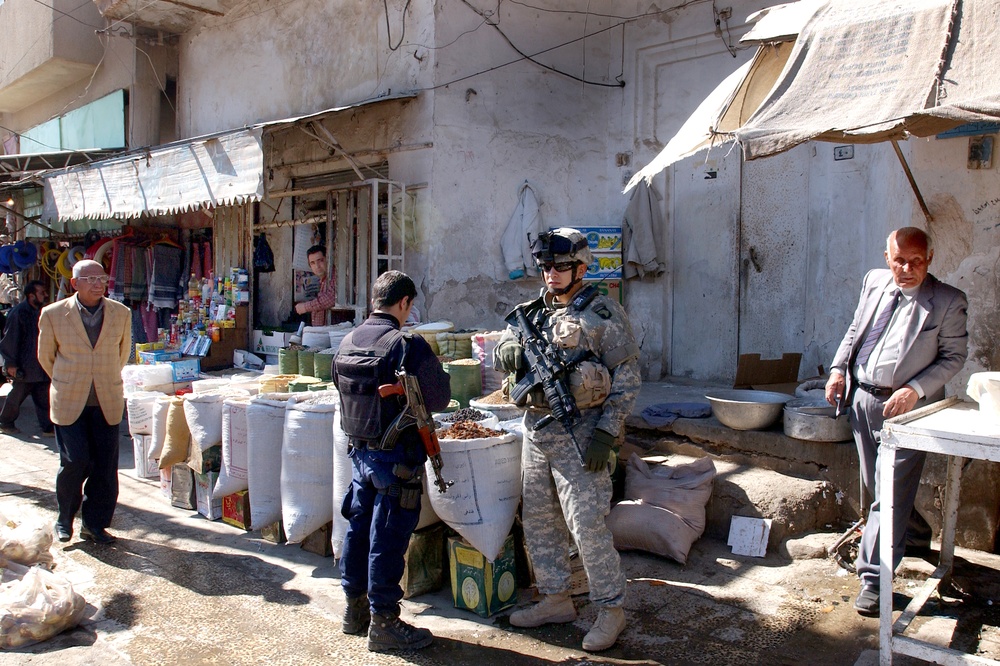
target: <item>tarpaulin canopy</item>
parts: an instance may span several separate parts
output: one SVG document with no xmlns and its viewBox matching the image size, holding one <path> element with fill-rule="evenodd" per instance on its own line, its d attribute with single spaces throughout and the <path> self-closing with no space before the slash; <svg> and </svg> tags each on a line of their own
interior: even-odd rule
<svg viewBox="0 0 1000 666">
<path fill-rule="evenodd" d="M 698 143 L 685 138 L 683 149 L 672 139 L 660 154 L 631 181 L 629 188 L 640 178 L 650 178 L 673 162 L 725 138 L 736 139 L 748 160 L 776 154 L 809 140 L 861 143 L 900 139 L 910 135 L 929 136 L 963 123 L 1000 119 L 1000 78 L 992 71 L 1000 61 L 997 45 L 990 35 L 1000 19 L 1000 0 L 830 0 L 818 3 L 812 1 L 782 6 L 770 14 L 772 23 L 792 13 L 808 17 L 772 85 L 756 107 L 751 108 L 753 97 L 741 97 L 732 91 L 767 87 L 773 68 L 760 67 L 760 61 L 776 58 L 780 50 L 766 43 L 767 34 L 756 36 L 763 43 L 753 61 L 721 84 L 682 128 L 676 139 L 700 124 L 709 140 Z M 722 123 L 737 102 L 742 120 L 735 129 Z M 771 27 L 775 37 L 789 26 Z"/>
<path fill-rule="evenodd" d="M 88 218 L 135 218 L 144 214 L 157 215 L 178 213 L 208 207 L 235 205 L 260 200 L 264 195 L 264 133 L 314 122 L 364 106 L 395 100 L 410 100 L 417 94 L 408 92 L 374 98 L 346 106 L 331 108 L 312 114 L 258 123 L 254 125 L 131 152 L 84 166 L 72 167 L 42 174 L 45 190 L 43 219 L 64 221 Z"/>
</svg>

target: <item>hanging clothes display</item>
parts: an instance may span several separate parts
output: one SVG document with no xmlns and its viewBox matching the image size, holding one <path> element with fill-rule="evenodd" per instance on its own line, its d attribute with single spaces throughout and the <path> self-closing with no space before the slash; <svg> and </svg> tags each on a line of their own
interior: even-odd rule
<svg viewBox="0 0 1000 666">
<path fill-rule="evenodd" d="M 665 225 L 660 206 L 659 197 L 643 179 L 635 188 L 626 209 L 622 223 L 622 240 L 625 253 L 624 257 L 623 276 L 627 279 L 660 276 L 665 270 L 665 264 L 657 258 L 657 248 L 661 246 L 661 235 Z"/>
</svg>

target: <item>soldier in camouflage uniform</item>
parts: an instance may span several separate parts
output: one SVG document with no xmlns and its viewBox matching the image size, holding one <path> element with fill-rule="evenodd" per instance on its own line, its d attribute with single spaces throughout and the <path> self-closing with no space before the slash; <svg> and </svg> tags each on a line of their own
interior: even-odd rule
<svg viewBox="0 0 1000 666">
<path fill-rule="evenodd" d="M 569 431 L 558 421 L 537 429 L 538 420 L 551 413 L 540 390 L 529 395 L 522 455 L 524 534 L 542 601 L 529 608 L 515 612 L 509 617 L 513 626 L 534 627 L 549 623 L 564 623 L 576 620 L 576 611 L 570 596 L 570 536 L 575 542 L 588 577 L 591 601 L 600 607 L 597 620 L 583 640 L 582 649 L 593 652 L 611 647 L 625 626 L 624 603 L 627 581 L 605 519 L 609 512 L 613 486 L 607 468 L 623 438 L 625 417 L 631 412 L 640 386 L 638 360 L 639 351 L 628 319 L 621 305 L 581 282 L 592 257 L 586 238 L 576 229 L 562 228 L 542 234 L 532 245 L 532 252 L 546 285 L 541 296 L 523 308 L 541 336 L 569 358 L 582 348 L 592 353 L 574 368 L 567 379 L 582 416 Z M 495 348 L 495 366 L 520 376 L 528 371 L 518 330 L 510 327 Z"/>
</svg>

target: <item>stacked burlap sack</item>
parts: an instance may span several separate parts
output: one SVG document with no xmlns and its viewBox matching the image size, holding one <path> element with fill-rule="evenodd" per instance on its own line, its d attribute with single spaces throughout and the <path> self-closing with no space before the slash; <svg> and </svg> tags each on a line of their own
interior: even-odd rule
<svg viewBox="0 0 1000 666">
<path fill-rule="evenodd" d="M 625 499 L 613 507 L 607 519 L 616 550 L 640 550 L 672 558 L 684 565 L 692 545 L 704 532 L 706 525 L 706 506 L 710 498 L 716 470 L 711 459 L 705 456 L 690 463 L 674 466 L 664 463 L 651 466 L 633 452 L 626 466 Z"/>
</svg>

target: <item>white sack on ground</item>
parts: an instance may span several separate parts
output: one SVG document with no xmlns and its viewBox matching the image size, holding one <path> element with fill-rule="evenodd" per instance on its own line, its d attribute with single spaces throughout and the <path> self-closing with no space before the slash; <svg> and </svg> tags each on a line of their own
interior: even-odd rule
<svg viewBox="0 0 1000 666">
<path fill-rule="evenodd" d="M 247 409 L 247 427 L 252 436 L 248 437 L 247 477 L 251 511 L 251 526 L 260 529 L 281 520 L 280 478 L 281 470 L 281 457 L 286 403 L 296 394 L 280 393 L 263 393 L 252 399 Z"/>
<path fill-rule="evenodd" d="M 339 407 L 335 412 L 332 429 L 334 449 L 333 472 L 333 491 L 332 495 L 333 505 L 333 524 L 331 532 L 331 544 L 335 559 L 339 559 L 342 552 L 343 543 L 348 526 L 348 521 L 341 513 L 344 500 L 350 488 L 352 481 L 352 464 L 348 454 L 349 439 L 341 427 L 340 412 Z"/>
<path fill-rule="evenodd" d="M 153 413 L 154 405 L 157 399 L 166 394 L 156 391 L 140 391 L 131 394 L 126 398 L 129 433 L 133 435 L 148 435 L 152 434 Z"/>
<path fill-rule="evenodd" d="M 491 562 L 497 557 L 513 524 L 521 493 L 521 439 L 511 432 L 498 437 L 466 440 L 440 439 L 443 478 L 455 483 L 442 494 L 434 484 L 433 469 L 429 459 L 425 465 L 425 491 L 424 500 L 429 499 L 432 507 L 441 520 L 454 529 Z"/>
<path fill-rule="evenodd" d="M 171 403 L 171 396 L 164 395 L 155 400 L 153 405 L 152 412 L 151 435 L 152 441 L 148 455 L 149 461 L 154 461 L 160 458 L 166 437 L 167 419 L 168 408 Z"/>
<path fill-rule="evenodd" d="M 225 396 L 221 391 L 214 390 L 209 392 L 188 394 L 184 396 L 184 410 L 188 425 L 194 445 L 203 451 L 212 446 L 219 444 L 222 440 L 222 409 Z"/>
<path fill-rule="evenodd" d="M 227 398 L 223 403 L 222 416 L 222 458 L 219 476 L 212 494 L 214 499 L 219 499 L 239 491 L 248 489 L 248 454 L 248 430 L 247 409 L 251 399 L 247 397 Z"/>
<path fill-rule="evenodd" d="M 319 391 L 317 392 L 293 394 L 286 407 L 284 434 L 282 442 L 280 483 L 281 503 L 281 516 L 288 543 L 298 543 L 333 519 L 333 475 L 334 457 L 333 422 L 339 403 L 337 391 Z"/>
<path fill-rule="evenodd" d="M 673 466 L 662 464 L 651 467 L 634 452 L 626 465 L 625 500 L 613 507 L 607 519 L 608 526 L 613 536 L 616 550 L 641 550 L 674 559 L 684 565 L 691 546 L 704 532 L 706 525 L 706 506 L 711 496 L 716 469 L 708 456 L 684 465 Z"/>
</svg>

